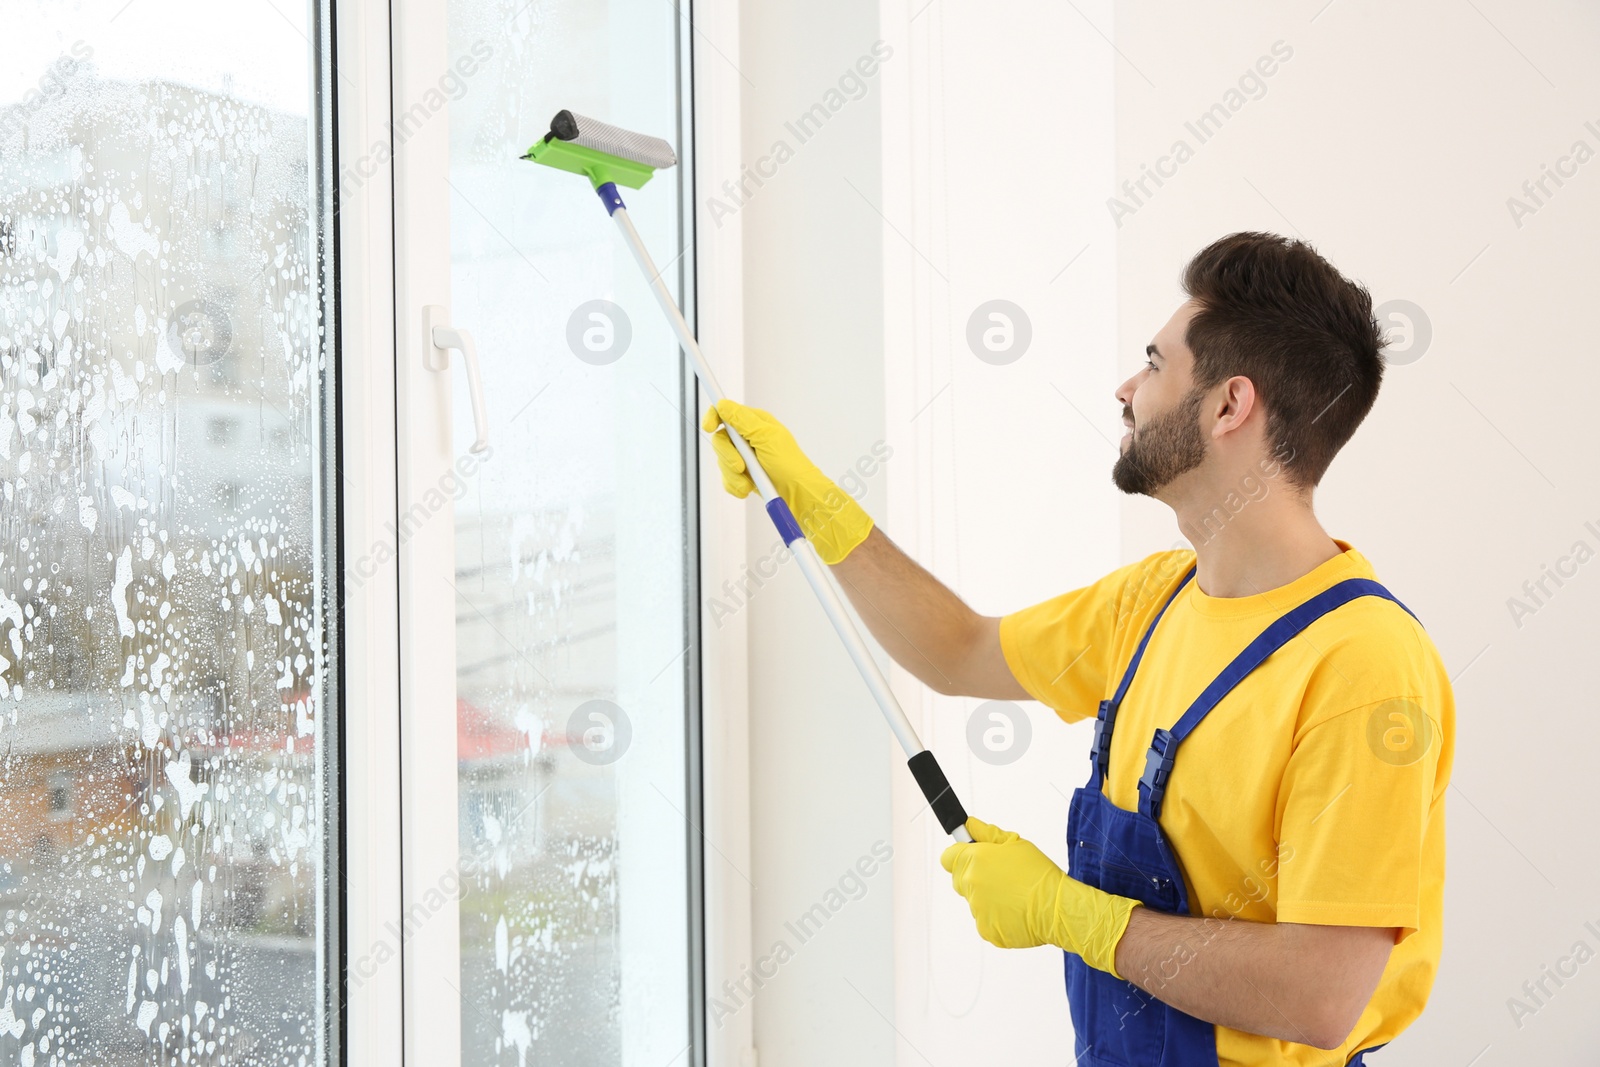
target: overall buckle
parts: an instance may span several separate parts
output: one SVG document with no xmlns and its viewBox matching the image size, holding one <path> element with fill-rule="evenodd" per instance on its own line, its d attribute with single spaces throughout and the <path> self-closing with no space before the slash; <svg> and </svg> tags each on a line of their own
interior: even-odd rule
<svg viewBox="0 0 1600 1067">
<path fill-rule="evenodd" d="M 1108 777 L 1109 743 L 1115 712 L 1115 708 L 1110 699 L 1099 701 L 1099 706 L 1090 753 L 1092 767 L 1102 781 Z"/>
<path fill-rule="evenodd" d="M 1152 818 L 1158 817 L 1167 783 L 1170 777 L 1175 760 L 1177 749 L 1171 730 L 1158 728 L 1154 733 L 1151 745 L 1147 755 L 1145 769 L 1139 780 L 1140 801 L 1141 811 Z"/>
</svg>

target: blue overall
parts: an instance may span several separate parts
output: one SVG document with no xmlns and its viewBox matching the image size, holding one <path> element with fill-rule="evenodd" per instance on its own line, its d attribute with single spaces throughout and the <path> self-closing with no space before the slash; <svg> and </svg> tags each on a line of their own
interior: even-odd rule
<svg viewBox="0 0 1600 1067">
<path fill-rule="evenodd" d="M 1343 580 L 1284 614 L 1248 645 L 1206 688 L 1171 729 L 1156 729 L 1139 784 L 1139 810 L 1131 811 L 1115 806 L 1101 789 L 1108 771 L 1111 740 L 1117 713 L 1160 617 L 1196 572 L 1192 567 L 1146 630 L 1112 699 L 1100 701 L 1091 754 L 1091 773 L 1087 785 L 1076 790 L 1071 801 L 1067 832 L 1070 876 L 1107 892 L 1133 898 L 1158 911 L 1189 916 L 1192 911 L 1179 861 L 1158 820 L 1179 746 L 1219 702 L 1268 656 L 1324 614 L 1360 596 L 1380 596 L 1406 608 L 1378 582 L 1357 578 Z M 1088 966 L 1076 954 L 1065 953 L 1066 986 L 1076 1041 L 1076 1063 L 1082 1067 L 1218 1067 L 1215 1025 L 1175 1009 L 1128 982 Z M 1365 1054 L 1382 1045 L 1361 1050 L 1347 1063 L 1360 1067 Z"/>
</svg>

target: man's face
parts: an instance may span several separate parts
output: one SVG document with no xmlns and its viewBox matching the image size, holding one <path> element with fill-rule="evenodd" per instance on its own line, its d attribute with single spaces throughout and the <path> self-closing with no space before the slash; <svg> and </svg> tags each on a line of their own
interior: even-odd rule
<svg viewBox="0 0 1600 1067">
<path fill-rule="evenodd" d="M 1175 479 L 1198 466 L 1206 457 L 1207 445 L 1197 420 L 1204 393 L 1192 387 L 1193 356 L 1185 340 L 1188 324 L 1197 309 L 1191 301 L 1183 303 L 1156 336 L 1147 352 L 1147 365 L 1119 387 L 1114 396 L 1123 404 L 1123 420 L 1130 430 L 1120 442 L 1120 455 L 1112 470 L 1113 483 L 1124 493 L 1155 496 Z"/>
</svg>

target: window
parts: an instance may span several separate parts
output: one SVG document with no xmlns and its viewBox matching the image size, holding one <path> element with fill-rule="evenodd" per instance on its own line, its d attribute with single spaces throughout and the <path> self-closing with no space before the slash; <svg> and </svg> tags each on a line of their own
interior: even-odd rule
<svg viewBox="0 0 1600 1067">
<path fill-rule="evenodd" d="M 12 60 L 0 90 L 0 509 L 0 826 L 1 1062 L 325 1063 L 332 999 L 316 980 L 334 942 L 329 826 L 337 814 L 328 782 L 335 640 L 327 608 L 329 415 L 333 373 L 322 162 L 314 157 L 319 28 L 299 9 L 221 7 L 187 18 L 162 1 L 123 7 L 37 5 L 7 9 Z M 290 427 L 294 445 L 267 459 L 255 448 L 230 447 L 236 428 Z"/>
<path fill-rule="evenodd" d="M 451 319 L 474 333 L 488 395 L 494 453 L 466 480 L 455 506 L 458 737 L 463 893 L 461 904 L 462 1062 L 467 1063 L 700 1063 L 703 1043 L 691 1041 L 698 1016 L 698 784 L 690 770 L 697 748 L 693 510 L 694 380 L 628 252 L 586 180 L 518 160 L 562 106 L 684 145 L 690 118 L 675 5 L 633 0 L 602 6 L 570 0 L 539 8 L 450 0 L 449 59 L 461 85 L 450 105 L 449 184 Z M 686 218 L 687 158 L 625 199 L 680 302 L 695 263 Z M 456 454 L 467 457 L 474 424 L 465 389 L 455 390 Z M 602 352 L 583 341 L 600 316 Z"/>
<path fill-rule="evenodd" d="M 48 810 L 51 818 L 58 819 L 70 816 L 73 812 L 73 802 L 72 775 L 66 771 L 57 771 L 50 774 L 47 782 L 48 792 Z"/>
<path fill-rule="evenodd" d="M 208 422 L 206 428 L 206 436 L 207 444 L 219 447 L 227 446 L 232 439 L 236 420 L 224 417 L 213 417 Z"/>
<path fill-rule="evenodd" d="M 693 314 L 687 21 L 673 4 L 450 0 L 410 5 L 350 0 L 339 16 L 368 36 L 334 72 L 329 4 L 181 8 L 175 0 L 94 1 L 7 12 L 15 61 L 0 77 L 0 801 L 0 1063 L 340 1064 L 344 1035 L 385 1064 L 404 1007 L 408 1059 L 430 1063 L 703 1063 L 693 378 L 604 210 L 584 181 L 518 159 L 563 105 L 672 140 L 684 160 L 628 200 L 679 301 Z M 425 263 L 446 279 L 451 324 L 475 334 L 490 405 L 493 455 L 472 457 L 467 394 L 443 404 L 449 377 L 411 365 L 422 307 L 406 280 Z M 412 494 L 418 439 L 459 464 Z M 451 74 L 414 86 L 419 37 L 449 58 Z M 370 247 L 341 244 L 358 212 Z M 363 745 L 337 748 L 360 708 Z M 600 318 L 610 349 L 578 345 Z M 335 216 L 334 144 L 347 169 Z M 370 343 L 353 354 L 337 349 L 349 329 Z M 458 898 L 431 875 L 459 869 Z M 335 313 L 359 289 L 362 315 Z M 351 625 L 351 600 L 378 607 Z M 424 183 L 401 167 L 437 166 Z"/>
</svg>

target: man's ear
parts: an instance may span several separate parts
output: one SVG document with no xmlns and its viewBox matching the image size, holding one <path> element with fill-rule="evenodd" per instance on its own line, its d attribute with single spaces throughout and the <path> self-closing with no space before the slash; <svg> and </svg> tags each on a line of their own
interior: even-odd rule
<svg viewBox="0 0 1600 1067">
<path fill-rule="evenodd" d="M 1239 429 L 1247 420 L 1257 403 L 1257 395 L 1252 381 L 1245 376 L 1236 375 L 1222 383 L 1216 398 L 1214 411 L 1217 422 L 1212 435 L 1216 436 Z"/>
</svg>

